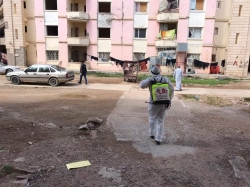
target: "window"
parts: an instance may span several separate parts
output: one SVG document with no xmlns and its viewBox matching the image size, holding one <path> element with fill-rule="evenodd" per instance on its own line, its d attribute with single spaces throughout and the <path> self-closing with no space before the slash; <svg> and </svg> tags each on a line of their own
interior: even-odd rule
<svg viewBox="0 0 250 187">
<path fill-rule="evenodd" d="M 25 33 L 27 33 L 27 26 L 25 26 Z"/>
<path fill-rule="evenodd" d="M 202 30 L 201 28 L 189 28 L 189 38 L 201 38 Z"/>
<path fill-rule="evenodd" d="M 145 53 L 133 53 L 133 61 L 139 61 L 145 59 Z"/>
<path fill-rule="evenodd" d="M 160 30 L 163 31 L 167 31 L 168 29 L 168 24 L 166 23 L 160 23 Z"/>
<path fill-rule="evenodd" d="M 58 36 L 58 26 L 47 26 L 47 36 Z"/>
<path fill-rule="evenodd" d="M 221 1 L 217 1 L 217 9 L 221 9 Z"/>
<path fill-rule="evenodd" d="M 137 38 L 146 38 L 146 29 L 135 29 L 135 32 L 134 37 Z"/>
<path fill-rule="evenodd" d="M 57 0 L 45 0 L 45 6 L 46 10 L 57 10 Z"/>
<path fill-rule="evenodd" d="M 239 6 L 239 11 L 238 16 L 241 16 L 242 9 L 242 5 Z"/>
<path fill-rule="evenodd" d="M 196 60 L 200 60 L 200 54 L 191 54 L 191 53 L 187 55 L 187 58 L 191 58 Z"/>
<path fill-rule="evenodd" d="M 55 69 L 51 68 L 50 69 L 51 72 L 56 72 Z"/>
<path fill-rule="evenodd" d="M 111 3 L 109 2 L 99 2 L 99 12 L 102 13 L 100 12 L 105 13 L 110 13 L 111 11 Z"/>
<path fill-rule="evenodd" d="M 17 14 L 16 4 L 14 4 L 14 14 Z"/>
<path fill-rule="evenodd" d="M 214 54 L 212 54 L 212 62 L 216 62 L 216 55 Z"/>
<path fill-rule="evenodd" d="M 46 51 L 47 56 L 47 60 L 58 60 L 58 51 Z"/>
<path fill-rule="evenodd" d="M 18 31 L 19 30 L 15 29 L 15 36 L 17 40 L 18 38 Z"/>
<path fill-rule="evenodd" d="M 135 3 L 135 12 L 147 12 L 147 3 L 141 2 L 137 3 Z"/>
<path fill-rule="evenodd" d="M 45 67 L 39 67 L 39 68 L 38 72 L 45 73 L 50 73 L 50 68 L 47 66 L 43 66 Z"/>
<path fill-rule="evenodd" d="M 25 10 L 26 8 L 26 1 L 23 2 L 24 8 Z"/>
<path fill-rule="evenodd" d="M 32 66 L 28 68 L 25 70 L 26 73 L 31 72 L 37 72 L 38 67 L 34 66 Z"/>
<path fill-rule="evenodd" d="M 190 9 L 193 10 L 203 10 L 204 8 L 204 0 L 191 0 Z"/>
<path fill-rule="evenodd" d="M 238 44 L 239 33 L 236 33 L 235 44 Z"/>
<path fill-rule="evenodd" d="M 214 30 L 214 35 L 218 35 L 218 31 L 219 31 L 217 26 Z"/>
<path fill-rule="evenodd" d="M 109 62 L 110 60 L 110 53 L 104 52 L 99 52 L 98 56 L 101 60 L 101 62 Z"/>
<path fill-rule="evenodd" d="M 110 38 L 110 28 L 99 28 L 99 38 Z"/>
</svg>

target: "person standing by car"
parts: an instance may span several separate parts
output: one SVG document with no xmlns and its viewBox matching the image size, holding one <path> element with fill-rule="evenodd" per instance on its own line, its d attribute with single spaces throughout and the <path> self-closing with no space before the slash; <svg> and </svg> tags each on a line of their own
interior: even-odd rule
<svg viewBox="0 0 250 187">
<path fill-rule="evenodd" d="M 82 82 L 82 77 L 84 76 L 86 86 L 88 84 L 86 75 L 87 73 L 87 69 L 85 64 L 83 60 L 81 65 L 80 72 L 80 79 L 78 83 L 81 84 Z"/>
</svg>

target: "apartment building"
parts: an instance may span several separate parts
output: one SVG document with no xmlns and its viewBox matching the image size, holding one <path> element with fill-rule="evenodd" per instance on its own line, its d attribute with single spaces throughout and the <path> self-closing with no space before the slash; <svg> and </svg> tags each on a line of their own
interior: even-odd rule
<svg viewBox="0 0 250 187">
<path fill-rule="evenodd" d="M 249 35 L 250 37 L 250 1 L 246 0 L 230 0 L 232 1 L 224 0 L 218 0 L 217 2 L 216 21 L 215 28 L 214 47 L 213 51 L 214 61 L 218 61 L 220 65 L 222 61 L 225 60 L 225 65 L 223 65 L 222 70 L 226 75 L 230 75 L 240 77 L 246 77 L 250 72 L 249 58 L 250 56 L 250 49 L 249 44 L 250 40 Z"/>
<path fill-rule="evenodd" d="M 140 0 L 3 0 L 3 4 L 0 9 L 0 51 L 7 51 L 9 64 L 24 66 L 39 63 L 61 64 L 65 67 L 71 69 L 78 69 L 81 60 L 87 61 L 90 69 L 98 70 L 121 71 L 121 67 L 110 61 L 110 57 L 122 60 L 139 60 L 154 56 L 162 57 L 161 66 L 163 72 L 173 73 L 174 67 L 166 65 L 166 60 L 169 56 L 188 73 L 193 69 L 196 73 L 209 74 L 210 68 L 194 67 L 194 59 L 205 63 L 220 62 L 226 59 L 226 67 L 221 70 L 227 74 L 239 75 L 240 69 L 244 71 L 243 75 L 247 76 L 248 66 L 242 61 L 249 62 L 247 54 L 248 24 L 244 24 L 249 16 L 247 7 L 249 6 L 247 0 L 234 0 L 230 1 L 224 0 Z M 96 61 L 85 55 L 86 53 L 101 59 Z M 237 58 L 237 69 L 234 64 L 229 64 Z"/>
</svg>

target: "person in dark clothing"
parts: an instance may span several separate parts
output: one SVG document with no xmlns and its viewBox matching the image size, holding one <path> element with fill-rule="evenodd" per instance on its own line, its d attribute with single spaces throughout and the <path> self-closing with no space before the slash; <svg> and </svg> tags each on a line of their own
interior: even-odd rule
<svg viewBox="0 0 250 187">
<path fill-rule="evenodd" d="M 81 65 L 80 72 L 80 81 L 77 83 L 81 84 L 82 82 L 82 78 L 84 75 L 85 83 L 86 84 L 88 84 L 86 75 L 87 73 L 87 69 L 85 64 L 83 60 Z"/>
</svg>

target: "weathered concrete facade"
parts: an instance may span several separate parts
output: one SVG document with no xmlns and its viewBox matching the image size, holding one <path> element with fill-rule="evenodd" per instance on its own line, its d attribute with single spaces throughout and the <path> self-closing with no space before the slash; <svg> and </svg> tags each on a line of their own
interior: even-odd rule
<svg viewBox="0 0 250 187">
<path fill-rule="evenodd" d="M 248 44 L 250 40 L 250 30 L 249 26 L 250 22 L 250 2 L 247 0 L 230 0 L 232 1 L 225 0 L 221 0 L 217 7 L 216 18 L 216 22 L 215 26 L 216 32 L 214 38 L 214 44 L 213 53 L 216 57 L 216 61 L 221 65 L 222 60 L 225 60 L 225 67 L 221 67 L 221 72 L 224 72 L 224 74 L 233 76 L 242 77 L 246 77 L 250 71 L 249 66 L 249 62 L 250 48 Z"/>
</svg>

